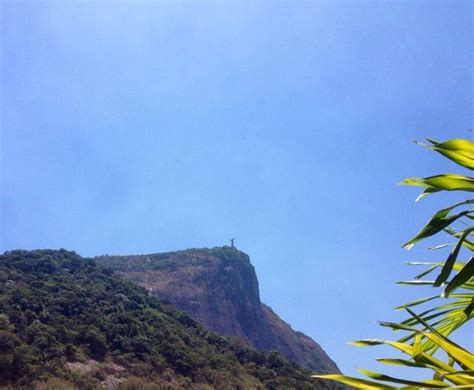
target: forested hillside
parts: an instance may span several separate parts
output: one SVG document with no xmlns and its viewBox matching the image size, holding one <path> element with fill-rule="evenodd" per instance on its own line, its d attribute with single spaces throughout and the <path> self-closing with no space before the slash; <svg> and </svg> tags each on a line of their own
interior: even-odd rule
<svg viewBox="0 0 474 390">
<path fill-rule="evenodd" d="M 322 373 L 340 373 L 338 368 L 317 342 L 300 332 L 296 332 L 269 307 L 261 302 L 257 275 L 248 255 L 234 247 L 225 246 L 212 248 L 190 249 L 166 253 L 125 256 L 102 256 L 94 258 L 97 262 L 110 267 L 129 279 L 146 288 L 151 295 L 170 302 L 178 309 L 183 311 L 208 328 L 223 335 L 237 336 L 259 349 L 268 351 L 275 350 L 289 359 L 310 370 Z M 324 317 L 317 316 L 316 321 L 324 321 Z"/>
<path fill-rule="evenodd" d="M 91 259 L 84 259 L 75 253 L 64 250 L 38 250 L 34 251 L 10 251 L 0 256 L 0 386 L 18 389 L 52 389 L 141 388 L 145 389 L 166 388 L 224 389 L 333 388 L 338 385 L 316 382 L 309 377 L 309 372 L 286 360 L 276 353 L 263 353 L 250 348 L 240 342 L 206 330 L 187 315 L 149 296 L 146 290 L 122 279 L 108 268 L 99 266 Z"/>
</svg>

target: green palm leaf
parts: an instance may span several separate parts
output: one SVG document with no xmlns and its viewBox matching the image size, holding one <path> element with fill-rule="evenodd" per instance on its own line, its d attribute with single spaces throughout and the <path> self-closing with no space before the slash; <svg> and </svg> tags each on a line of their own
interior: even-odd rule
<svg viewBox="0 0 474 390">
<path fill-rule="evenodd" d="M 441 154 L 460 165 L 469 169 L 474 170 L 474 144 L 472 141 L 464 139 L 455 139 L 449 140 L 445 142 L 440 143 L 431 139 L 427 139 L 434 146 L 422 145 Z"/>
<path fill-rule="evenodd" d="M 363 347 L 385 345 L 404 353 L 406 358 L 381 358 L 376 360 L 380 363 L 402 367 L 428 370 L 430 377 L 425 380 L 415 380 L 396 377 L 373 371 L 358 369 L 369 379 L 363 379 L 339 375 L 317 375 L 318 378 L 334 380 L 359 389 L 401 389 L 410 390 L 428 388 L 474 389 L 474 354 L 449 339 L 450 334 L 473 318 L 474 304 L 474 256 L 468 262 L 458 261 L 463 247 L 474 252 L 474 243 L 468 239 L 474 232 L 474 210 L 462 210 L 452 214 L 453 209 L 474 203 L 474 199 L 469 199 L 437 211 L 416 235 L 403 245 L 404 249 L 409 249 L 420 241 L 444 231 L 457 239 L 445 262 L 410 262 L 409 265 L 423 265 L 427 268 L 416 275 L 414 280 L 402 281 L 397 284 L 412 285 L 426 285 L 434 288 L 444 286 L 444 291 L 437 294 L 416 299 L 395 309 L 405 309 L 410 317 L 401 322 L 380 322 L 380 325 L 405 334 L 397 341 L 378 339 L 364 339 L 352 342 L 351 345 Z M 423 178 L 414 177 L 404 180 L 401 184 L 425 187 L 418 200 L 429 194 L 442 191 L 465 191 L 474 192 L 474 178 L 458 174 L 442 174 Z M 439 153 L 460 165 L 474 171 L 474 143 L 468 140 L 456 139 L 440 142 L 428 139 L 431 144 L 424 146 Z M 409 308 L 423 306 L 446 298 L 450 300 L 425 309 L 418 315 Z M 427 249 L 433 254 L 453 244 L 440 244 Z M 439 267 L 441 271 L 434 280 L 424 280 L 427 276 L 434 273 Z M 461 231 L 453 227 L 453 223 L 461 223 L 468 226 Z M 440 356 L 436 351 L 443 351 L 447 356 L 443 360 Z M 392 384 L 405 385 L 401 387 Z M 449 280 L 454 271 L 454 276 Z"/>
</svg>

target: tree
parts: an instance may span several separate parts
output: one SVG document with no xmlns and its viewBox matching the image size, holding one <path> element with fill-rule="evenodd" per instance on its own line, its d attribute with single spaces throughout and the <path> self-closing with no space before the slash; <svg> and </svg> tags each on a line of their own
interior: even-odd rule
<svg viewBox="0 0 474 390">
<path fill-rule="evenodd" d="M 465 348 L 455 343 L 449 338 L 450 334 L 473 318 L 474 296 L 474 258 L 470 254 L 467 261 L 460 260 L 461 254 L 474 251 L 474 242 L 468 239 L 474 235 L 474 209 L 470 208 L 474 202 L 471 198 L 437 211 L 417 235 L 404 244 L 402 248 L 409 249 L 423 240 L 444 233 L 455 239 L 455 243 L 437 245 L 428 249 L 432 251 L 451 248 L 445 261 L 408 263 L 414 266 L 425 266 L 425 270 L 417 275 L 414 280 L 398 283 L 406 285 L 430 285 L 440 291 L 435 295 L 419 298 L 409 303 L 399 306 L 397 310 L 405 310 L 409 317 L 401 323 L 381 322 L 380 325 L 399 331 L 406 332 L 405 336 L 395 341 L 374 339 L 359 340 L 351 343 L 356 346 L 366 346 L 387 345 L 404 353 L 408 358 L 392 359 L 378 359 L 379 363 L 408 367 L 424 368 L 429 371 L 431 378 L 419 381 L 396 378 L 376 372 L 360 369 L 358 370 L 370 379 L 363 379 L 339 375 L 318 375 L 314 377 L 338 381 L 357 388 L 370 389 L 398 389 L 401 384 L 403 389 L 434 388 L 453 387 L 474 389 L 474 355 Z M 400 184 L 424 187 L 417 201 L 431 194 L 443 191 L 459 191 L 474 192 L 474 178 L 459 174 L 442 174 L 423 178 L 413 177 L 405 180 Z M 474 143 L 464 139 L 453 139 L 442 143 L 427 138 L 428 144 L 416 143 L 441 154 L 464 168 L 474 170 Z M 439 303 L 417 314 L 414 308 L 427 303 Z M 425 279 L 436 272 L 437 276 L 431 280 Z M 444 354 L 434 354 L 442 350 Z"/>
<path fill-rule="evenodd" d="M 92 327 L 85 334 L 84 338 L 89 348 L 90 355 L 95 359 L 99 360 L 103 360 L 107 352 L 107 342 L 105 338 L 96 328 Z"/>
</svg>

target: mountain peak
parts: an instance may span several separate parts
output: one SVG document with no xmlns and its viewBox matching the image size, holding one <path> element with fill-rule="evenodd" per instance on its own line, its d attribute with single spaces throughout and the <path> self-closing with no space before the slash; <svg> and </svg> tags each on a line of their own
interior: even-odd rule
<svg viewBox="0 0 474 390">
<path fill-rule="evenodd" d="M 274 353 L 265 353 L 249 347 L 236 338 L 227 338 L 205 329 L 188 315 L 152 297 L 142 288 L 126 280 L 95 261 L 64 250 L 40 250 L 28 251 L 18 250 L 0 254 L 0 358 L 2 365 L 0 372 L 0 387 L 20 389 L 26 388 L 71 389 L 164 388 L 182 389 L 265 388 L 341 388 L 341 386 L 312 379 L 309 372 Z M 134 257 L 129 266 L 142 263 L 143 257 Z M 145 257 L 145 264 L 154 263 Z"/>
<path fill-rule="evenodd" d="M 234 247 L 226 246 L 209 249 L 190 249 L 173 252 L 144 255 L 120 256 L 101 256 L 96 259 L 121 273 L 126 277 L 145 287 L 151 294 L 176 306 L 207 327 L 224 335 L 236 336 L 262 350 L 274 350 L 306 368 L 320 372 L 331 373 L 339 372 L 336 365 L 315 341 L 300 332 L 296 332 L 269 307 L 261 303 L 257 277 L 248 255 Z"/>
</svg>

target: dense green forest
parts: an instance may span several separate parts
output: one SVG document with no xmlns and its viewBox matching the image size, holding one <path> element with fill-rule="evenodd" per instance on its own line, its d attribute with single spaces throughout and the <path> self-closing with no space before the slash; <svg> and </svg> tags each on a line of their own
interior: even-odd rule
<svg viewBox="0 0 474 390">
<path fill-rule="evenodd" d="M 104 387 L 121 389 L 187 388 L 218 389 L 281 388 L 333 388 L 340 385 L 317 382 L 310 378 L 310 373 L 289 362 L 276 353 L 264 353 L 251 348 L 239 340 L 224 337 L 206 330 L 187 315 L 149 296 L 145 289 L 124 280 L 106 267 L 97 265 L 94 260 L 83 258 L 73 252 L 48 250 L 24 251 L 8 251 L 0 257 L 0 387 L 23 389 L 92 389 Z"/>
</svg>

